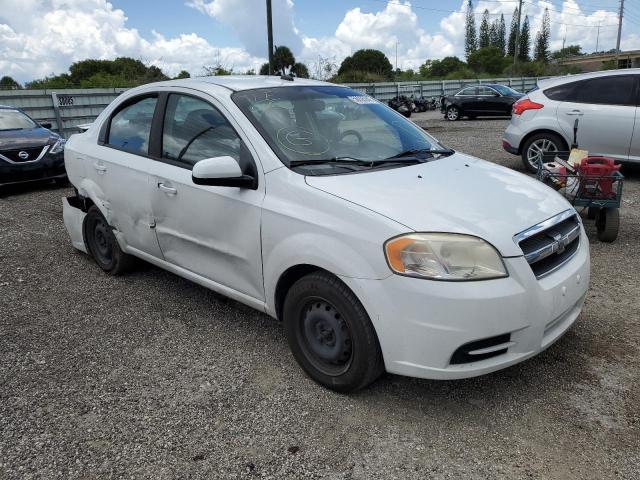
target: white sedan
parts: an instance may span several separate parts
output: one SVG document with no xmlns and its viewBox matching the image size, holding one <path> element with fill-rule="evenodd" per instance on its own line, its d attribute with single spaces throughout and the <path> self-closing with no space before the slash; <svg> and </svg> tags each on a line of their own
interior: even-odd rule
<svg viewBox="0 0 640 480">
<path fill-rule="evenodd" d="M 590 274 L 588 241 L 576 211 L 558 193 L 520 173 L 449 149 L 415 125 L 380 102 L 346 87 L 311 80 L 253 76 L 186 79 L 147 85 L 129 90 L 111 103 L 85 133 L 71 136 L 64 153 L 68 176 L 78 192 L 64 201 L 64 219 L 74 246 L 92 256 L 105 273 L 121 274 L 137 257 L 253 307 L 282 321 L 294 356 L 309 376 L 324 386 L 339 391 L 353 391 L 374 381 L 383 371 L 422 378 L 457 379 L 488 373 L 532 357 L 557 340 L 574 323 L 583 305 Z"/>
</svg>

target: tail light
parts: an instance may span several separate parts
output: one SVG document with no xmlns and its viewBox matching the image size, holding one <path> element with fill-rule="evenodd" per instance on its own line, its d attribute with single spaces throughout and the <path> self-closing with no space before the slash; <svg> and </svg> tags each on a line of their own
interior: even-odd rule
<svg viewBox="0 0 640 480">
<path fill-rule="evenodd" d="M 535 110 L 542 109 L 545 105 L 535 102 L 531 101 L 529 98 L 525 97 L 514 103 L 512 109 L 512 113 L 516 115 L 520 115 L 524 112 L 528 110 Z"/>
</svg>

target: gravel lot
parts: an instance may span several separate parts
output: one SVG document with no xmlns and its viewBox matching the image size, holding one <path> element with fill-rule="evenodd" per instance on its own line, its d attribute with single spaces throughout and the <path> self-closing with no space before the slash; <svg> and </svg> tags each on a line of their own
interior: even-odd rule
<svg viewBox="0 0 640 480">
<path fill-rule="evenodd" d="M 570 479 L 640 478 L 640 171 L 628 170 L 620 238 L 613 244 L 598 243 L 591 222 L 592 283 L 586 306 L 575 327 L 546 352 L 525 363 L 485 377 L 461 381 L 435 382 L 386 375 L 369 389 L 348 397 L 326 391 L 305 377 L 289 353 L 281 326 L 266 316 L 156 268 L 144 265 L 134 273 L 116 278 L 103 275 L 88 257 L 73 250 L 63 225 L 60 199 L 68 190 L 42 186 L 17 190 L 0 200 L 0 479 L 61 478 L 326 478 L 330 479 L 519 478 Z M 432 111 L 413 118 L 445 143 L 456 149 L 521 170 L 520 160 L 500 150 L 500 137 L 507 120 L 482 120 L 447 123 Z"/>
</svg>

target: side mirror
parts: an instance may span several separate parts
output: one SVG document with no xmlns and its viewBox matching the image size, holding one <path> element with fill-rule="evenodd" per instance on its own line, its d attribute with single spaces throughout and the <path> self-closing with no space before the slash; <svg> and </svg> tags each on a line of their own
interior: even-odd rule
<svg viewBox="0 0 640 480">
<path fill-rule="evenodd" d="M 253 189 L 257 188 L 256 181 L 252 176 L 243 174 L 238 163 L 233 157 L 227 156 L 220 156 L 201 160 L 194 165 L 192 172 L 192 181 L 197 185 L 220 186 L 247 188 Z"/>
<path fill-rule="evenodd" d="M 52 127 L 52 123 L 48 122 L 42 122 L 44 123 L 40 123 L 40 126 L 47 129 L 51 129 Z"/>
</svg>

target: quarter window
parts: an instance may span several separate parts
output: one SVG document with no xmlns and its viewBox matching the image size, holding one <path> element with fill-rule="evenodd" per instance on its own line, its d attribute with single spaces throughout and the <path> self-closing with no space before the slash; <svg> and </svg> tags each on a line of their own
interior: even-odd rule
<svg viewBox="0 0 640 480">
<path fill-rule="evenodd" d="M 457 95 L 460 96 L 477 96 L 478 94 L 478 87 L 469 87 L 460 91 Z"/>
<path fill-rule="evenodd" d="M 191 166 L 203 159 L 222 156 L 230 156 L 240 162 L 241 140 L 233 128 L 220 111 L 204 100 L 182 94 L 171 94 L 168 100 L 164 120 L 162 139 L 162 154 L 163 158 Z"/>
<path fill-rule="evenodd" d="M 149 148 L 149 140 L 153 116 L 158 98 L 152 97 L 145 97 L 119 110 L 111 119 L 108 138 L 106 143 L 111 146 L 136 154 L 147 155 Z"/>
</svg>

